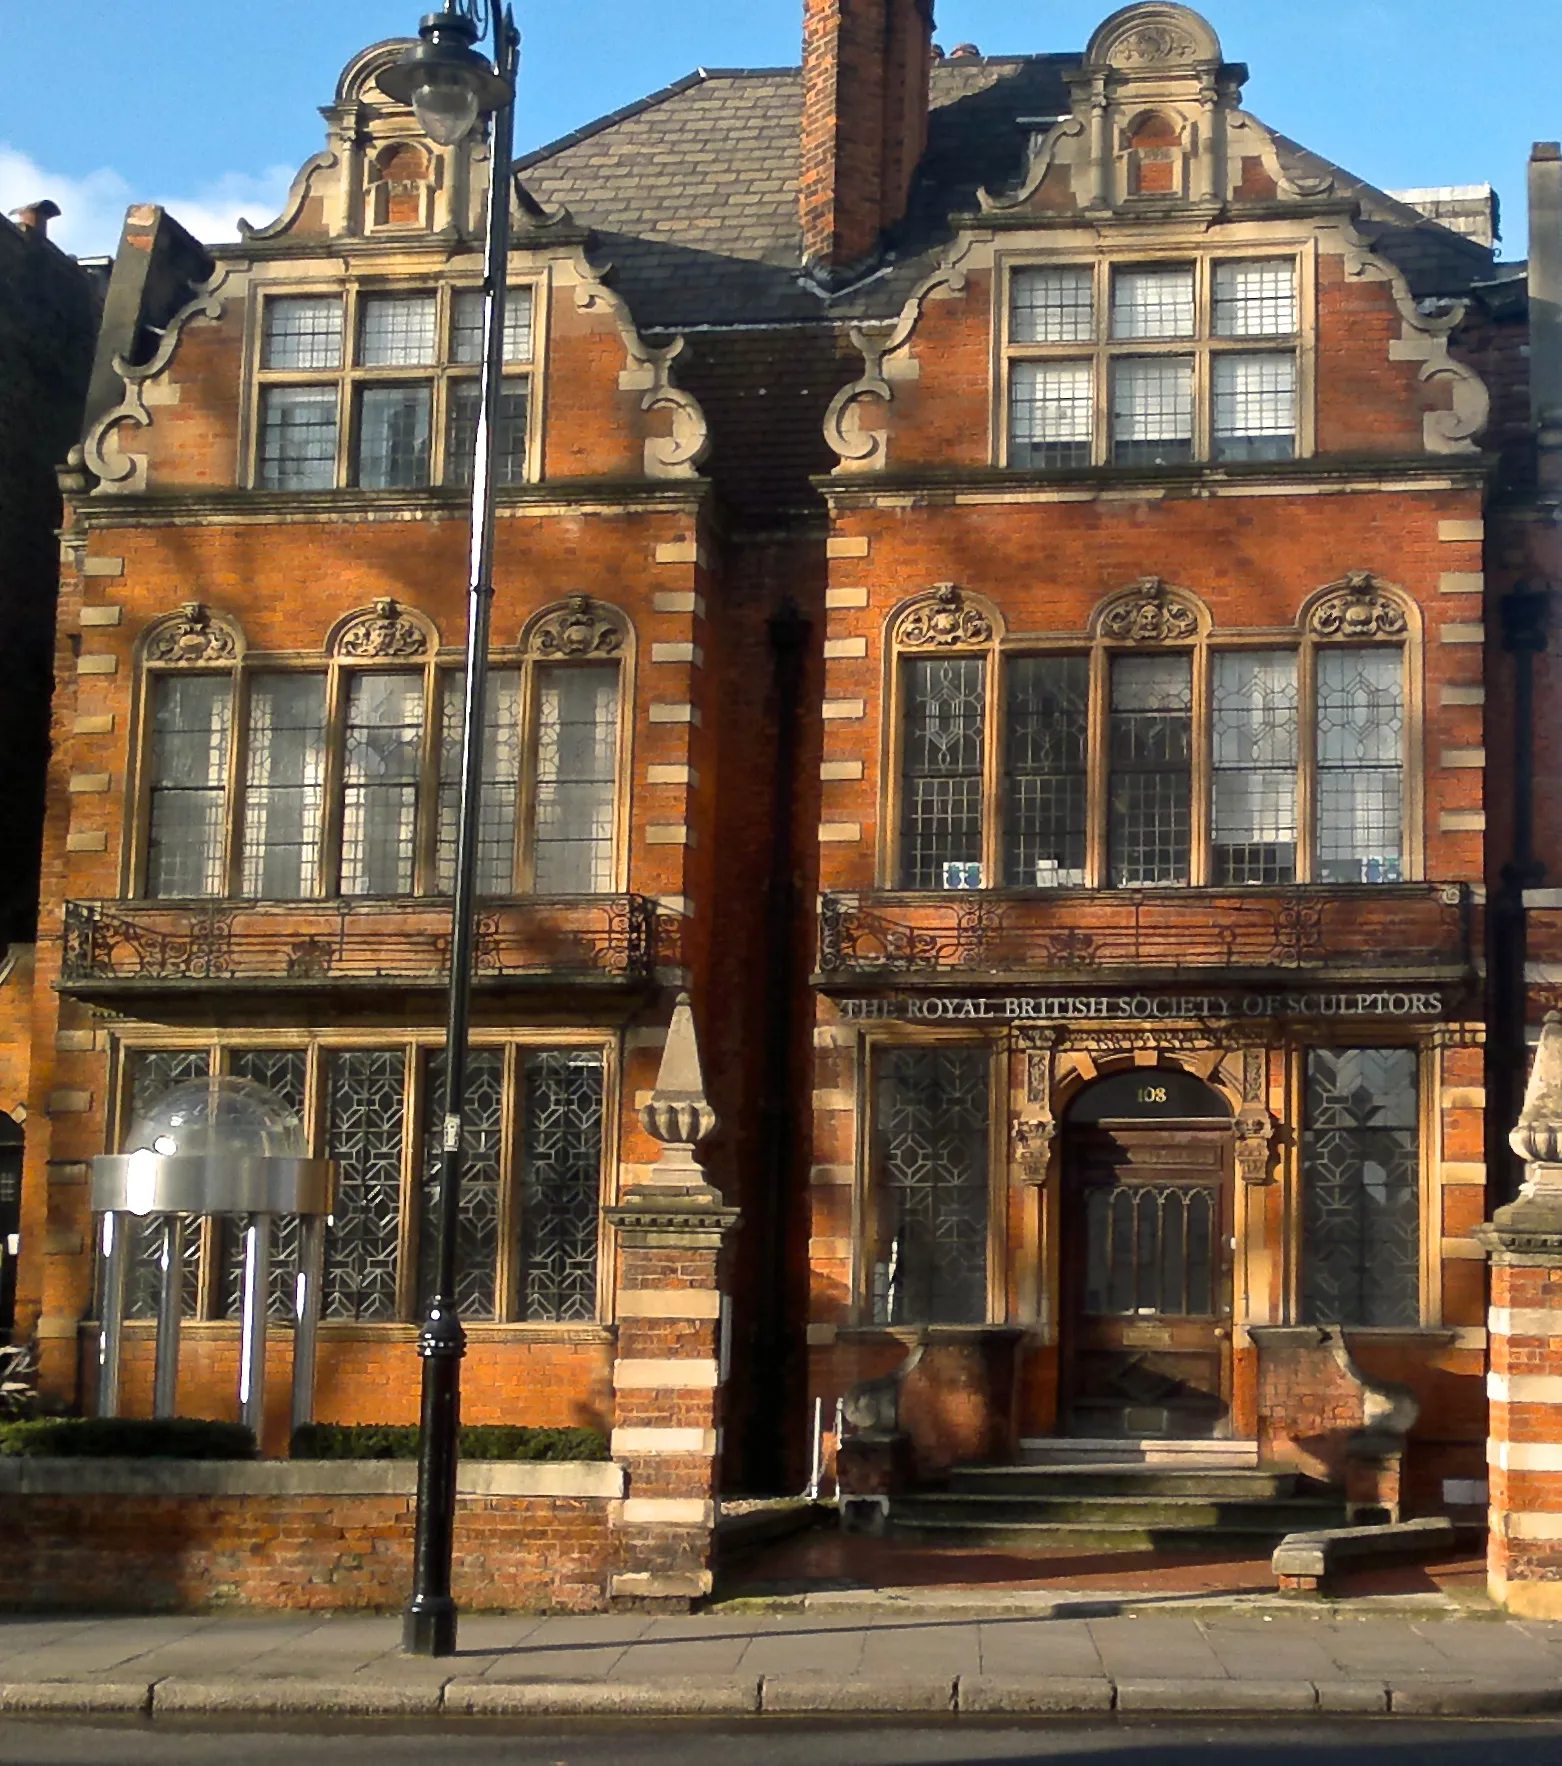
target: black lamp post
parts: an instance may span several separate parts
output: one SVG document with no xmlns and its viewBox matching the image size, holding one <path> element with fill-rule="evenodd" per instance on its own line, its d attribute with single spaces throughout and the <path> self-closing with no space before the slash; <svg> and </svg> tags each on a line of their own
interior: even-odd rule
<svg viewBox="0 0 1562 1766">
<path fill-rule="evenodd" d="M 479 819 L 495 527 L 496 420 L 504 367 L 515 80 L 519 41 L 511 10 L 486 0 L 451 0 L 446 10 L 423 18 L 419 43 L 379 78 L 391 99 L 410 103 L 428 135 L 441 146 L 457 146 L 487 113 L 493 117 L 485 276 L 486 322 L 471 506 L 467 640 L 456 877 L 454 890 L 439 1192 L 437 1269 L 434 1292 L 418 1342 L 423 1369 L 413 1591 L 404 1615 L 403 1650 L 421 1656 L 450 1656 L 456 1648 L 457 1612 L 451 1593 L 461 1366 L 467 1344 L 456 1300 L 457 1231 L 463 1166 Z M 472 47 L 490 23 L 493 37 L 492 62 Z"/>
</svg>

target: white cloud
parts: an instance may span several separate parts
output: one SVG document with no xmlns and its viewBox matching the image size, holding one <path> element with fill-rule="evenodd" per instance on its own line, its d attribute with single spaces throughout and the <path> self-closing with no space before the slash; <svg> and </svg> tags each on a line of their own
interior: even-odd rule
<svg viewBox="0 0 1562 1766">
<path fill-rule="evenodd" d="M 47 170 L 25 154 L 0 141 L 0 212 L 8 213 L 34 200 L 49 198 L 62 210 L 61 216 L 50 225 L 50 237 L 65 251 L 84 256 L 113 254 L 117 247 L 126 208 L 136 201 L 154 202 L 166 208 L 190 233 L 210 244 L 236 240 L 236 222 L 241 215 L 260 226 L 281 211 L 294 170 L 275 166 L 260 174 L 226 172 L 179 195 L 136 192 L 119 172 L 107 167 L 77 179 Z"/>
</svg>

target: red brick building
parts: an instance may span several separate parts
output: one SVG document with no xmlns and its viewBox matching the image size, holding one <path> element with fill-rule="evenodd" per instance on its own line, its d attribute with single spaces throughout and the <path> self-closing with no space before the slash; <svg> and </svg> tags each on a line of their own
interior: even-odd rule
<svg viewBox="0 0 1562 1766">
<path fill-rule="evenodd" d="M 1220 1439 L 1335 1475 L 1371 1383 L 1405 1382 L 1419 1399 L 1408 1500 L 1425 1509 L 1478 1502 L 1486 1431 L 1485 1271 L 1471 1230 L 1490 1212 L 1487 1060 L 1513 1084 L 1536 1005 L 1525 915 L 1555 908 L 1509 811 L 1523 768 L 1484 710 L 1513 697 L 1485 571 L 1537 584 L 1556 486 L 1535 485 L 1525 289 L 1489 250 L 1278 135 L 1240 107 L 1245 71 L 1185 7 L 1128 6 L 1077 55 L 938 57 L 928 0 L 807 1 L 803 69 L 704 72 L 530 156 L 518 170 L 475 1083 L 481 1140 L 465 1222 L 466 1412 L 473 1421 L 610 1422 L 618 1254 L 602 1214 L 654 1157 L 638 1119 L 676 989 L 691 990 L 718 1114 L 711 1173 L 739 1208 L 728 1481 L 797 1479 L 810 1407 L 923 1351 L 901 1406 L 923 1472 L 1052 1437 Z M 30 1107 L 48 1128 L 29 1149 L 21 1310 L 55 1392 L 86 1396 L 95 1304 L 86 1161 L 124 1142 L 139 1105 L 177 1078 L 224 1070 L 278 1089 L 343 1175 L 328 1259 L 319 1410 L 327 1420 L 413 1420 L 448 882 L 484 148 L 433 150 L 374 85 L 391 43 L 352 62 L 282 218 L 205 252 L 157 210 L 133 211 L 115 268 L 101 362 L 125 359 L 72 467 Z M 232 1403 L 235 1249 L 211 1234 L 190 1276 L 186 1410 Z M 132 1345 L 131 1404 L 149 1402 L 149 1336 Z M 1488 948 L 1487 891 L 1503 885 L 1507 931 Z"/>
</svg>

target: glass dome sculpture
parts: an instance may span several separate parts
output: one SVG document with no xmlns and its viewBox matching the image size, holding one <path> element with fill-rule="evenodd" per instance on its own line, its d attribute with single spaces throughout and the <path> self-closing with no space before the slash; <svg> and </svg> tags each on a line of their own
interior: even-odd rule
<svg viewBox="0 0 1562 1766">
<path fill-rule="evenodd" d="M 160 1157 L 197 1157 L 213 1159 L 307 1158 L 303 1126 L 296 1114 L 270 1090 L 254 1082 L 233 1076 L 187 1081 L 166 1093 L 134 1122 L 126 1142 L 126 1153 L 150 1152 Z"/>
</svg>

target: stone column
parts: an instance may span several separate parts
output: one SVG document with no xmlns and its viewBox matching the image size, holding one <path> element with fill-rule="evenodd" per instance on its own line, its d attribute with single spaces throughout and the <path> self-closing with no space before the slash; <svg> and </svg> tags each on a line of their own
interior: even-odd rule
<svg viewBox="0 0 1562 1766">
<path fill-rule="evenodd" d="M 1493 1599 L 1517 1615 L 1562 1619 L 1562 1012 L 1547 1016 L 1531 1073 L 1520 1120 L 1510 1142 L 1526 1163 L 1526 1179 L 1517 1198 L 1476 1231 L 1491 1261 L 1488 1460 L 1490 1481 L 1489 1588 Z"/>
<path fill-rule="evenodd" d="M 712 1590 L 721 1442 L 723 1264 L 726 1239 L 739 1218 L 707 1180 L 696 1149 L 717 1125 L 705 1092 L 689 997 L 677 1000 L 655 1092 L 640 1115 L 646 1130 L 663 1145 L 657 1165 L 608 1214 L 618 1236 L 618 1352 L 614 1370 L 615 1408 L 612 1454 L 627 1473 L 626 1495 L 614 1513 L 617 1565 L 610 1584 L 614 1603 L 685 1609 Z"/>
</svg>

